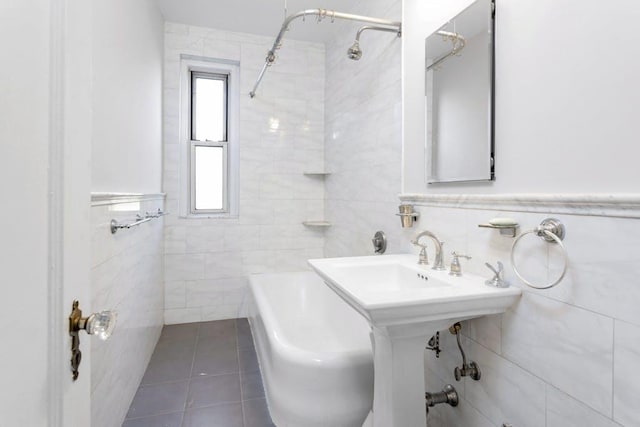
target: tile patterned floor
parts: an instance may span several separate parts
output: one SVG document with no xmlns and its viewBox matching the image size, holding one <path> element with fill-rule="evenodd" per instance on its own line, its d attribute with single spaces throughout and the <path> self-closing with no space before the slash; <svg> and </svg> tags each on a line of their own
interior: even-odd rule
<svg viewBox="0 0 640 427">
<path fill-rule="evenodd" d="M 234 319 L 218 321 L 165 326 L 122 427 L 264 427 L 273 426 L 267 407 L 256 355 L 249 325 L 246 319 Z"/>
</svg>

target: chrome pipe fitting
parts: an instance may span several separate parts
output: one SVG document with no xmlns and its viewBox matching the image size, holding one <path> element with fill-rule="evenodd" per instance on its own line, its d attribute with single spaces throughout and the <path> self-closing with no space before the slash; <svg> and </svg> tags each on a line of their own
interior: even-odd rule
<svg viewBox="0 0 640 427">
<path fill-rule="evenodd" d="M 440 404 L 446 403 L 455 408 L 458 405 L 459 401 L 458 393 L 452 385 L 446 384 L 442 391 L 438 392 L 425 392 L 425 398 L 426 410 L 428 414 L 428 412 L 430 407 Z"/>
<path fill-rule="evenodd" d="M 450 333 L 456 336 L 457 344 L 459 349 L 461 353 L 463 363 L 461 367 L 456 367 L 454 370 L 454 376 L 456 381 L 460 381 L 462 377 L 468 376 L 472 379 L 476 381 L 480 380 L 481 376 L 480 366 L 476 362 L 470 361 L 467 365 L 467 360 L 466 355 L 461 344 L 460 333 L 462 326 L 460 322 L 457 322 L 449 328 Z"/>
</svg>

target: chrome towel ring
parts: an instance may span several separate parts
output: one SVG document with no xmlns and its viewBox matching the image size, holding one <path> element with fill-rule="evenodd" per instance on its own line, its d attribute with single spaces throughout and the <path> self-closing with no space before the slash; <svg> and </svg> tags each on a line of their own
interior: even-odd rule
<svg viewBox="0 0 640 427">
<path fill-rule="evenodd" d="M 539 226 L 532 230 L 526 232 L 517 237 L 512 246 L 510 258 L 513 269 L 518 278 L 523 281 L 526 285 L 536 289 L 548 289 L 553 287 L 560 283 L 566 274 L 568 267 L 568 255 L 565 247 L 562 242 L 565 236 L 565 227 L 559 220 L 552 218 L 544 219 Z M 544 286 L 538 286 L 525 279 L 519 272 L 516 265 L 514 255 L 517 244 L 526 234 L 535 234 L 550 243 L 557 243 L 562 250 L 564 262 L 564 267 L 562 272 L 558 279 L 551 283 Z"/>
</svg>

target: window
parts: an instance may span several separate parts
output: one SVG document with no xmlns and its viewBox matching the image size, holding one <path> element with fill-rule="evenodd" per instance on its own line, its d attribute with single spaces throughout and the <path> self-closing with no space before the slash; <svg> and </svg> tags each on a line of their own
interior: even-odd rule
<svg viewBox="0 0 640 427">
<path fill-rule="evenodd" d="M 181 142 L 184 146 L 182 152 L 182 178 L 181 217 L 226 217 L 237 216 L 238 194 L 238 84 L 238 64 L 198 59 L 182 58 L 181 81 L 182 106 L 181 117 Z"/>
</svg>

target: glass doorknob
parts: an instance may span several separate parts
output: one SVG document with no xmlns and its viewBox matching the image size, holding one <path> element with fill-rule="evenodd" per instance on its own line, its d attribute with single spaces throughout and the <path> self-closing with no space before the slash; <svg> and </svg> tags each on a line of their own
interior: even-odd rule
<svg viewBox="0 0 640 427">
<path fill-rule="evenodd" d="M 113 311 L 100 311 L 102 312 L 90 314 L 86 322 L 86 332 L 90 335 L 95 335 L 102 340 L 105 341 L 111 336 L 116 325 L 117 319 L 117 312 Z"/>
<path fill-rule="evenodd" d="M 87 317 L 83 317 L 81 309 L 79 307 L 79 302 L 75 300 L 72 305 L 72 311 L 69 317 L 69 333 L 71 337 L 71 364 L 73 380 L 77 380 L 79 373 L 79 368 L 82 358 L 82 353 L 80 349 L 80 338 L 79 333 L 82 329 L 90 335 L 95 335 L 102 340 L 106 340 L 111 336 L 116 325 L 117 315 L 116 311 L 102 311 L 97 313 L 93 313 Z"/>
</svg>

